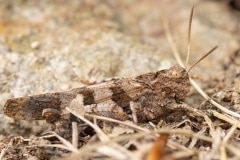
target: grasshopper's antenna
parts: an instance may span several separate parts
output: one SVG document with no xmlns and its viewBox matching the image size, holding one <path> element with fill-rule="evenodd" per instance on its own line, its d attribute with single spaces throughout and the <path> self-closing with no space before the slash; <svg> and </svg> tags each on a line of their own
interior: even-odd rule
<svg viewBox="0 0 240 160">
<path fill-rule="evenodd" d="M 194 10 L 194 4 L 192 8 L 193 9 L 191 9 L 189 22 L 188 31 L 188 39 L 187 50 L 187 54 L 185 68 L 185 70 L 188 66 L 190 53 L 191 41 L 191 29 L 193 16 Z"/>
<path fill-rule="evenodd" d="M 187 74 L 196 64 L 197 64 L 211 53 L 216 49 L 217 49 L 217 46 L 216 46 L 213 48 L 198 60 L 191 66 L 190 66 L 188 70 L 187 68 L 188 68 L 189 59 L 191 46 L 191 32 L 192 22 L 194 11 L 194 4 L 192 8 L 193 9 L 191 9 L 189 22 L 188 31 L 188 40 L 187 51 L 187 55 L 186 60 L 185 69 L 187 69 Z"/>
<path fill-rule="evenodd" d="M 187 72 L 188 74 L 190 70 L 197 64 L 206 57 L 210 54 L 215 50 L 216 50 L 218 46 L 213 47 L 209 52 L 208 52 L 198 60 L 187 70 Z"/>
</svg>

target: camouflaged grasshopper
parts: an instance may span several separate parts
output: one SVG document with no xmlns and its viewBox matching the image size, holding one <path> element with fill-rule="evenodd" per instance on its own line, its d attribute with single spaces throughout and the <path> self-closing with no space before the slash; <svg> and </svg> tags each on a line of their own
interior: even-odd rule
<svg viewBox="0 0 240 160">
<path fill-rule="evenodd" d="M 84 106 L 86 113 L 90 113 L 113 118 L 124 121 L 125 120 L 132 120 L 136 122 L 143 122 L 155 120 L 158 120 L 169 115 L 169 113 L 173 112 L 177 109 L 185 109 L 189 107 L 184 101 L 186 99 L 189 92 L 190 84 L 188 73 L 191 69 L 194 66 L 205 57 L 215 50 L 218 47 L 215 47 L 187 70 L 181 66 L 177 65 L 165 70 L 161 70 L 157 72 L 153 72 L 145 74 L 132 78 L 125 78 L 113 79 L 84 87 L 73 89 L 69 91 L 50 93 L 19 98 L 8 99 L 4 107 L 4 113 L 10 117 L 23 120 L 40 120 L 45 119 L 50 123 L 56 122 L 59 118 L 63 118 L 66 112 L 65 108 L 69 106 L 74 99 L 78 96 L 82 96 L 82 103 Z M 191 24 L 193 12 L 192 8 L 189 25 L 189 38 L 190 36 Z"/>
</svg>

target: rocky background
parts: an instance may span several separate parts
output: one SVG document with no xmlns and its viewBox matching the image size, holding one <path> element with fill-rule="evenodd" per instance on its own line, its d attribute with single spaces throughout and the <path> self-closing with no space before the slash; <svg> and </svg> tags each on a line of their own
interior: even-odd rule
<svg viewBox="0 0 240 160">
<path fill-rule="evenodd" d="M 182 1 L 166 0 L 162 1 L 148 0 L 123 0 L 119 1 L 103 0 L 73 0 L 69 1 L 59 0 L 10 0 L 6 1 L 0 0 L 0 125 L 0 141 L 10 136 L 22 136 L 26 138 L 32 135 L 37 136 L 50 128 L 43 122 L 35 122 L 17 121 L 5 116 L 1 110 L 6 100 L 11 98 L 65 90 L 86 85 L 84 80 L 99 81 L 114 77 L 130 77 L 149 72 L 153 72 L 171 66 L 176 63 L 164 32 L 162 18 L 168 19 L 173 36 L 178 49 L 181 53 L 182 59 L 186 60 L 189 16 L 193 3 L 195 8 L 192 26 L 191 46 L 190 65 L 216 45 L 218 45 L 218 49 L 193 69 L 189 75 L 197 77 L 197 81 L 209 94 L 225 104 L 235 107 L 235 111 L 239 109 L 240 89 L 239 85 L 240 63 L 240 18 L 239 1 L 215 0 L 204 0 L 196 1 L 186 0 Z M 204 99 L 193 90 L 191 91 L 195 99 L 188 99 L 198 107 Z M 235 100 L 232 92 L 225 91 L 234 90 Z M 1 141 L 1 146 L 7 144 Z"/>
</svg>

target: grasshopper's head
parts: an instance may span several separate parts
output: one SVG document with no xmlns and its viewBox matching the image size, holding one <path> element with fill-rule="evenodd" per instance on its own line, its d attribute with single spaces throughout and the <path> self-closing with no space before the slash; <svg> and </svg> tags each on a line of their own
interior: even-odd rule
<svg viewBox="0 0 240 160">
<path fill-rule="evenodd" d="M 175 99 L 176 102 L 183 102 L 186 98 L 190 88 L 190 84 L 189 77 L 187 72 L 184 68 L 179 66 L 180 65 L 176 65 L 168 69 L 157 72 L 159 82 L 158 87 L 165 96 L 171 99 Z"/>
</svg>

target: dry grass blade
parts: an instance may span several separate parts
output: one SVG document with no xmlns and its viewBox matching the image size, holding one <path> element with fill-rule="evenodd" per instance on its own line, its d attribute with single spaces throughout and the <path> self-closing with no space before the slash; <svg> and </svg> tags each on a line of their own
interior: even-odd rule
<svg viewBox="0 0 240 160">
<path fill-rule="evenodd" d="M 238 125 L 239 125 L 239 122 L 236 122 L 231 128 L 226 136 L 224 137 L 221 145 L 220 148 L 221 157 L 224 157 L 221 159 L 226 160 L 227 158 L 227 154 L 226 149 L 225 145 L 226 146 L 228 141 L 233 134 L 236 130 Z"/>
<path fill-rule="evenodd" d="M 237 120 L 232 117 L 224 115 L 216 111 L 212 110 L 211 111 L 213 115 L 214 116 L 220 119 L 233 125 L 237 125 L 237 129 L 238 127 L 240 130 L 240 124 L 238 120 Z"/>
<path fill-rule="evenodd" d="M 235 147 L 229 144 L 225 145 L 225 148 L 227 148 L 229 152 L 230 152 L 236 156 L 237 158 L 235 159 L 239 160 L 240 159 L 240 155 L 239 148 L 237 147 Z"/>
<path fill-rule="evenodd" d="M 220 150 L 221 160 L 227 160 L 228 158 L 227 157 L 226 148 L 222 145 L 221 144 Z"/>
<path fill-rule="evenodd" d="M 79 134 L 77 124 L 77 122 L 72 122 L 72 143 L 75 148 L 78 148 L 78 138 Z"/>
<path fill-rule="evenodd" d="M 112 118 L 100 116 L 89 114 L 86 113 L 85 116 L 98 119 L 106 121 L 112 122 L 123 125 L 130 127 L 133 129 L 144 132 L 153 134 L 155 133 L 153 133 L 149 130 L 145 128 L 138 126 L 132 123 L 129 123 L 122 121 L 117 120 Z"/>
<path fill-rule="evenodd" d="M 54 136 L 55 136 L 67 147 L 65 148 L 64 146 L 64 149 L 68 148 L 66 149 L 69 150 L 75 153 L 79 152 L 78 151 L 78 149 L 74 147 L 71 143 L 62 137 L 58 135 L 54 132 L 52 132 Z M 59 148 L 62 146 L 58 146 Z"/>
<path fill-rule="evenodd" d="M 190 149 L 194 148 L 194 147 L 197 143 L 198 139 L 197 138 L 193 138 L 191 142 L 188 147 L 188 148 L 192 148 Z M 201 135 L 205 133 L 207 129 L 208 128 L 204 126 L 197 134 Z"/>
<path fill-rule="evenodd" d="M 215 156 L 219 156 L 220 147 L 222 140 L 221 141 L 222 134 L 221 136 L 222 131 L 221 128 L 217 128 L 215 137 L 213 137 L 213 140 L 212 145 L 210 149 L 204 157 L 204 160 L 210 160 L 218 158 L 218 157 Z"/>
<path fill-rule="evenodd" d="M 128 151 L 124 148 L 123 147 L 111 146 L 104 145 L 100 147 L 96 150 L 103 155 L 104 155 L 111 158 L 112 159 L 128 159 L 133 160 L 137 158 L 135 156 L 134 157 L 132 153 L 131 157 L 131 159 L 129 155 L 130 151 Z"/>
<path fill-rule="evenodd" d="M 235 121 L 235 123 L 231 128 L 228 133 L 223 139 L 223 143 L 226 144 L 227 144 L 227 142 L 236 130 L 238 126 L 240 123 L 238 120 L 236 123 Z"/>
<path fill-rule="evenodd" d="M 109 145 L 113 143 L 129 140 L 131 140 L 143 137 L 149 134 L 143 133 L 134 133 L 136 134 L 127 135 L 129 134 L 125 135 L 121 135 L 117 137 L 112 138 L 111 141 L 101 142 L 96 142 L 92 144 L 88 144 L 81 148 L 77 154 L 73 155 L 75 157 L 82 157 L 86 155 L 87 154 L 92 153 L 92 151 L 96 150 L 100 147 L 108 144 Z M 133 159 L 137 157 L 132 157 L 134 158 L 130 158 Z"/>
<path fill-rule="evenodd" d="M 69 145 L 65 145 L 64 143 L 64 145 L 60 144 L 46 144 L 42 145 L 35 145 L 27 146 L 28 148 L 35 147 L 51 147 L 63 149 L 74 153 L 77 153 L 78 152 L 77 148 L 76 150 L 74 150 L 71 148 L 69 148 Z"/>
<path fill-rule="evenodd" d="M 212 139 L 209 137 L 202 135 L 200 135 L 192 131 L 183 129 L 169 129 L 164 128 L 157 130 L 156 133 L 163 134 L 163 133 L 168 134 L 176 134 L 188 136 L 203 140 L 208 142 L 212 142 Z"/>
<path fill-rule="evenodd" d="M 8 147 L 4 148 L 1 150 L 0 156 L 0 160 L 4 160 L 4 157 L 8 149 Z"/>
<path fill-rule="evenodd" d="M 212 120 L 206 115 L 204 115 L 204 118 L 209 128 L 209 134 L 212 136 L 210 137 L 214 137 L 216 133 L 216 131 L 213 124 Z"/>
<path fill-rule="evenodd" d="M 185 151 L 181 151 L 175 152 L 166 157 L 166 159 L 174 159 L 172 160 L 179 159 L 186 159 L 191 156 L 195 155 L 197 152 L 193 150 L 183 150 Z"/>
</svg>

